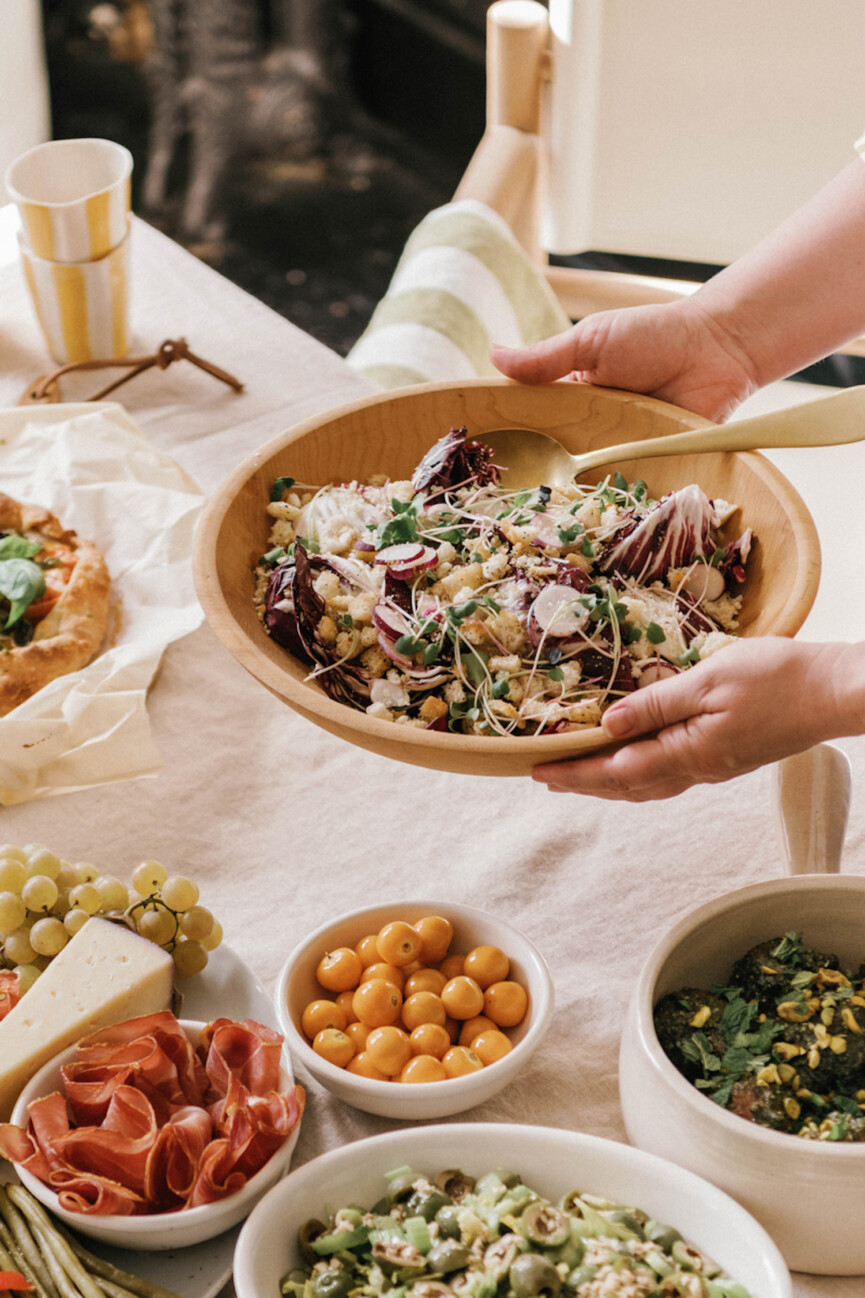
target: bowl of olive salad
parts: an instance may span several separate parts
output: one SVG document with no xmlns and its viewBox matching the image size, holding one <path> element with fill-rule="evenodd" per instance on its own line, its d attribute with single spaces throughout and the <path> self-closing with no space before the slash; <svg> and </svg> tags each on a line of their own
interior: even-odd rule
<svg viewBox="0 0 865 1298">
<path fill-rule="evenodd" d="M 780 1254 L 756 1222 L 722 1192 L 679 1168 L 618 1143 L 578 1133 L 519 1125 L 474 1123 L 422 1127 L 370 1138 L 328 1153 L 290 1174 L 252 1213 L 237 1243 L 234 1280 L 240 1298 L 506 1298 L 790 1298 L 789 1276 Z"/>
<path fill-rule="evenodd" d="M 865 877 L 814 874 L 773 880 L 728 893 L 689 913 L 655 947 L 644 965 L 627 1017 L 621 1045 L 619 1083 L 625 1125 L 632 1144 L 707 1177 L 741 1203 L 767 1228 L 792 1269 L 820 1274 L 861 1274 L 865 1269 L 865 1051 Z"/>
</svg>

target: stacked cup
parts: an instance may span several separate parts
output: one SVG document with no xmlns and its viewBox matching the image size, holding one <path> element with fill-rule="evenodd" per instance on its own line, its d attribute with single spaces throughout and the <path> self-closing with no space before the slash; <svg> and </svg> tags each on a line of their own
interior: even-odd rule
<svg viewBox="0 0 865 1298">
<path fill-rule="evenodd" d="M 30 150 L 11 163 L 4 181 L 19 209 L 22 222 L 19 243 L 25 274 L 38 320 L 52 356 L 59 364 L 122 357 L 128 352 L 130 184 L 133 158 L 126 148 L 106 139 L 86 138 L 47 142 Z"/>
</svg>

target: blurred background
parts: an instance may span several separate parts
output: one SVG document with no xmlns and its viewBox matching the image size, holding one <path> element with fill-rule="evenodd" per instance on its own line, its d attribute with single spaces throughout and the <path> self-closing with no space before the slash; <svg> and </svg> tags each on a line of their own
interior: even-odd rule
<svg viewBox="0 0 865 1298">
<path fill-rule="evenodd" d="M 407 235 L 426 212 L 449 199 L 484 127 L 484 31 L 486 0 L 73 0 L 41 0 L 53 137 L 105 136 L 128 146 L 135 159 L 133 208 L 164 232 L 334 350 L 344 355 L 359 335 L 385 290 Z M 0 7 L 26 5 L 38 0 L 0 0 Z"/>
<path fill-rule="evenodd" d="M 104 136 L 126 145 L 134 155 L 134 211 L 342 356 L 353 346 L 385 291 L 408 235 L 424 214 L 450 198 L 484 130 L 486 0 L 96 0 L 0 0 L 0 176 L 11 157 L 46 137 Z M 553 262 L 698 280 L 714 274 L 716 264 L 665 261 L 590 251 Z M 815 365 L 802 375 L 813 382 L 847 384 L 865 379 L 862 359 L 843 355 Z"/>
</svg>

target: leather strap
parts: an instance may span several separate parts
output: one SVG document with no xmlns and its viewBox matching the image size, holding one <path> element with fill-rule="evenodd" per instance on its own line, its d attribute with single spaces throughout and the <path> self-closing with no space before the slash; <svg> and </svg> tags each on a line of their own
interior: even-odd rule
<svg viewBox="0 0 865 1298">
<path fill-rule="evenodd" d="M 154 354 L 134 358 L 85 361 L 67 364 L 48 375 L 37 379 L 20 400 L 18 404 L 36 404 L 57 402 L 62 400 L 59 389 L 59 379 L 68 373 L 121 367 L 128 371 L 85 400 L 99 401 L 139 374 L 154 367 L 164 370 L 176 361 L 187 360 L 231 387 L 236 392 L 243 392 L 243 384 L 229 373 L 192 352 L 184 338 L 164 341 Z"/>
</svg>

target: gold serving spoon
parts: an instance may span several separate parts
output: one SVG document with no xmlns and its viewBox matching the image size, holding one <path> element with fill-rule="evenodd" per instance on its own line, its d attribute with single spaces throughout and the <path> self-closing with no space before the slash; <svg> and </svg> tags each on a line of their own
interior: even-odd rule
<svg viewBox="0 0 865 1298">
<path fill-rule="evenodd" d="M 502 479 L 510 486 L 566 486 L 584 472 L 617 461 L 701 452 L 729 452 L 777 448 L 830 446 L 865 440 L 865 385 L 858 385 L 800 405 L 725 424 L 603 448 L 573 456 L 555 438 L 536 430 L 513 428 L 492 430 L 477 437 L 494 448 L 493 462 L 502 468 Z"/>
</svg>

